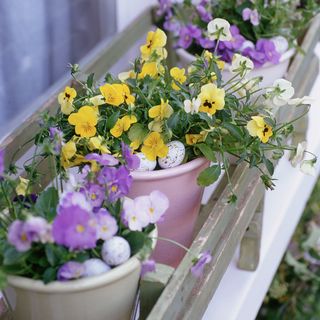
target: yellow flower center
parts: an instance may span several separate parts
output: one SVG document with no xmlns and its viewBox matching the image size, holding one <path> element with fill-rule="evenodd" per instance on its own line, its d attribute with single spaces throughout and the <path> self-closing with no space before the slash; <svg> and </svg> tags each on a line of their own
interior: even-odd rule
<svg viewBox="0 0 320 320">
<path fill-rule="evenodd" d="M 119 188 L 115 185 L 114 184 L 111 188 L 112 193 L 113 192 L 116 192 L 118 189 Z"/>
<path fill-rule="evenodd" d="M 79 224 L 79 225 L 76 226 L 76 231 L 79 233 L 83 233 L 85 231 L 85 227 L 84 226 Z"/>
<path fill-rule="evenodd" d="M 92 193 L 94 194 L 91 194 L 91 199 L 94 200 L 97 198 L 96 194 Z"/>
<path fill-rule="evenodd" d="M 20 237 L 23 242 L 27 241 L 27 237 L 25 233 L 22 233 L 21 236 L 22 237 Z"/>
<path fill-rule="evenodd" d="M 153 209 L 155 208 L 149 208 L 149 211 L 151 215 L 153 215 L 155 210 Z"/>
</svg>

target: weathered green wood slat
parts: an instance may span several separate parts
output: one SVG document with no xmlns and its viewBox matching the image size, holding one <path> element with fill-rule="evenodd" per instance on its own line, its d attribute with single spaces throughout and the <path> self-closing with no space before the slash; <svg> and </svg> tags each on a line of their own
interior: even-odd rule
<svg viewBox="0 0 320 320">
<path fill-rule="evenodd" d="M 198 281 L 193 278 L 189 270 L 192 265 L 192 256 L 187 254 L 172 277 L 149 316 L 147 320 L 172 319 L 200 319 L 217 287 L 234 253 L 240 238 L 248 226 L 256 208 L 263 196 L 264 191 L 259 181 L 259 175 L 252 170 L 247 170 L 245 165 L 239 165 L 232 177 L 238 199 L 238 208 L 233 208 L 225 203 L 228 192 L 226 188 L 218 202 L 211 201 L 215 204 L 205 223 L 193 243 L 190 249 L 196 254 L 208 249 L 213 249 L 213 261 L 202 279 Z M 312 57 L 314 47 L 319 38 L 319 15 L 314 20 L 305 37 L 302 46 L 306 53 L 304 58 L 298 55 L 294 59 L 287 77 L 294 82 L 299 95 L 310 93 L 306 82 L 310 83 L 315 80 L 316 73 L 310 71 L 314 69 Z M 287 121 L 295 117 L 295 108 L 285 109 L 284 116 Z M 232 215 L 239 218 L 232 221 Z M 242 199 L 243 191 L 246 196 Z M 208 210 L 207 206 L 204 210 Z"/>
<path fill-rule="evenodd" d="M 121 32 L 114 36 L 113 40 L 103 42 L 90 53 L 85 59 L 80 62 L 81 70 L 86 73 L 95 73 L 97 78 L 102 77 L 121 57 L 140 38 L 149 30 L 152 24 L 151 14 L 151 10 L 147 9 L 141 14 L 126 28 Z M 13 124 L 11 131 L 1 142 L 1 147 L 6 149 L 6 161 L 10 162 L 12 155 L 20 148 L 19 152 L 15 155 L 17 160 L 26 153 L 32 146 L 32 142 L 28 143 L 24 145 L 25 142 L 31 139 L 39 129 L 38 123 L 40 119 L 40 113 L 45 111 L 56 112 L 58 107 L 57 98 L 58 93 L 62 91 L 66 85 L 70 84 L 72 80 L 71 77 L 67 77 L 51 88 L 32 105 L 23 118 L 19 118 L 19 123 Z"/>
</svg>

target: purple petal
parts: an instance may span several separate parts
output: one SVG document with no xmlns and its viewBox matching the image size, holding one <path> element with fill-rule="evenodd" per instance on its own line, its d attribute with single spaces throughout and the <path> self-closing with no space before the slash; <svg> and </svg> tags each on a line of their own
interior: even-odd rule
<svg viewBox="0 0 320 320">
<path fill-rule="evenodd" d="M 198 260 L 195 264 L 191 269 L 191 271 L 194 277 L 199 278 L 203 273 L 205 265 L 211 262 L 212 258 L 212 257 L 209 252 L 210 251 L 205 251 L 205 252 L 201 254 Z"/>
<path fill-rule="evenodd" d="M 114 156 L 107 154 L 103 154 L 101 155 L 97 153 L 92 153 L 87 155 L 86 155 L 85 159 L 89 160 L 93 160 L 96 161 L 102 165 L 114 166 L 118 164 L 119 162 Z"/>
<path fill-rule="evenodd" d="M 155 272 L 156 268 L 156 265 L 154 260 L 146 260 L 142 262 L 141 271 L 141 277 L 144 277 L 146 273 L 153 272 Z"/>
</svg>

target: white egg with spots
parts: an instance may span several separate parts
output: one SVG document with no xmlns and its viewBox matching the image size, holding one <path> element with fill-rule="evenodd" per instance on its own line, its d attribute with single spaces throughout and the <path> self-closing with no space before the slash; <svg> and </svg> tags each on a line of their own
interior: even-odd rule
<svg viewBox="0 0 320 320">
<path fill-rule="evenodd" d="M 175 167 L 179 165 L 183 162 L 185 155 L 185 146 L 179 141 L 172 141 L 167 144 L 168 148 L 168 152 L 167 156 L 162 158 L 158 158 L 158 163 L 160 167 L 164 169 L 171 168 Z"/>
<path fill-rule="evenodd" d="M 101 254 L 103 259 L 108 265 L 113 266 L 117 266 L 127 261 L 130 257 L 131 252 L 129 242 L 123 238 L 118 236 L 115 236 L 110 239 L 105 241 L 102 247 L 102 249 Z"/>
<path fill-rule="evenodd" d="M 134 171 L 153 171 L 155 168 L 157 164 L 157 163 L 154 159 L 154 161 L 147 159 L 145 155 L 144 154 L 140 152 L 135 155 L 139 158 L 140 162 L 139 167 Z"/>
<path fill-rule="evenodd" d="M 94 276 L 95 275 L 99 275 L 103 273 L 107 272 L 111 269 L 109 265 L 108 265 L 103 261 L 100 259 L 94 258 L 92 259 L 86 260 L 83 264 L 85 268 L 84 277 Z"/>
</svg>

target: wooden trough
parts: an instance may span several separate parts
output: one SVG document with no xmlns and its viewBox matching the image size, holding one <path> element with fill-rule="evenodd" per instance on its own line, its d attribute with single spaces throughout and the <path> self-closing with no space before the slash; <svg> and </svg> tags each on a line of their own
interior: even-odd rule
<svg viewBox="0 0 320 320">
<path fill-rule="evenodd" d="M 196 255 L 209 249 L 213 256 L 212 262 L 206 267 L 204 275 L 199 279 L 195 279 L 190 272 L 192 264 L 192 256 L 187 253 L 177 269 L 162 265 L 157 265 L 157 272 L 148 276 L 141 284 L 140 293 L 140 319 L 158 320 L 188 319 L 193 320 L 201 318 L 217 288 L 221 279 L 237 248 L 240 243 L 240 254 L 238 267 L 247 270 L 255 270 L 259 262 L 260 238 L 261 240 L 264 187 L 260 181 L 259 172 L 248 168 L 246 164 L 241 164 L 230 169 L 231 178 L 238 200 L 236 205 L 229 205 L 226 200 L 230 195 L 226 179 L 222 179 L 219 185 L 206 204 L 202 207 L 199 217 L 198 226 L 193 243 L 190 249 Z M 38 122 L 43 111 L 56 112 L 58 107 L 57 96 L 66 86 L 72 83 L 71 78 L 62 81 L 45 93 L 10 130 L 7 136 L 1 141 L 1 148 L 5 148 L 7 165 L 12 161 L 12 155 L 17 160 L 25 155 L 32 147 L 32 139 L 38 129 Z M 86 73 L 95 73 L 97 78 L 102 77 L 120 58 L 122 53 L 127 52 L 153 25 L 152 10 L 148 9 L 137 18 L 124 30 L 115 36 L 111 42 L 102 43 L 88 56 L 80 63 L 82 71 Z M 293 83 L 298 97 L 308 94 L 312 83 L 318 74 L 318 61 L 313 52 L 320 35 L 320 15 L 313 20 L 305 35 L 301 46 L 305 54 L 298 53 L 294 58 L 289 69 L 287 77 Z M 303 140 L 308 121 L 304 117 L 296 126 L 295 141 Z M 295 108 L 282 108 L 279 117 L 288 121 L 297 116 Z M 175 61 L 174 51 L 168 47 L 170 62 Z M 48 170 L 48 164 L 44 161 L 41 166 L 44 173 Z M 10 313 L 6 312 L 0 319 L 10 319 Z M 44 175 L 43 186 L 48 183 L 48 175 Z M 134 309 L 132 318 L 136 320 L 138 316 Z"/>
</svg>

